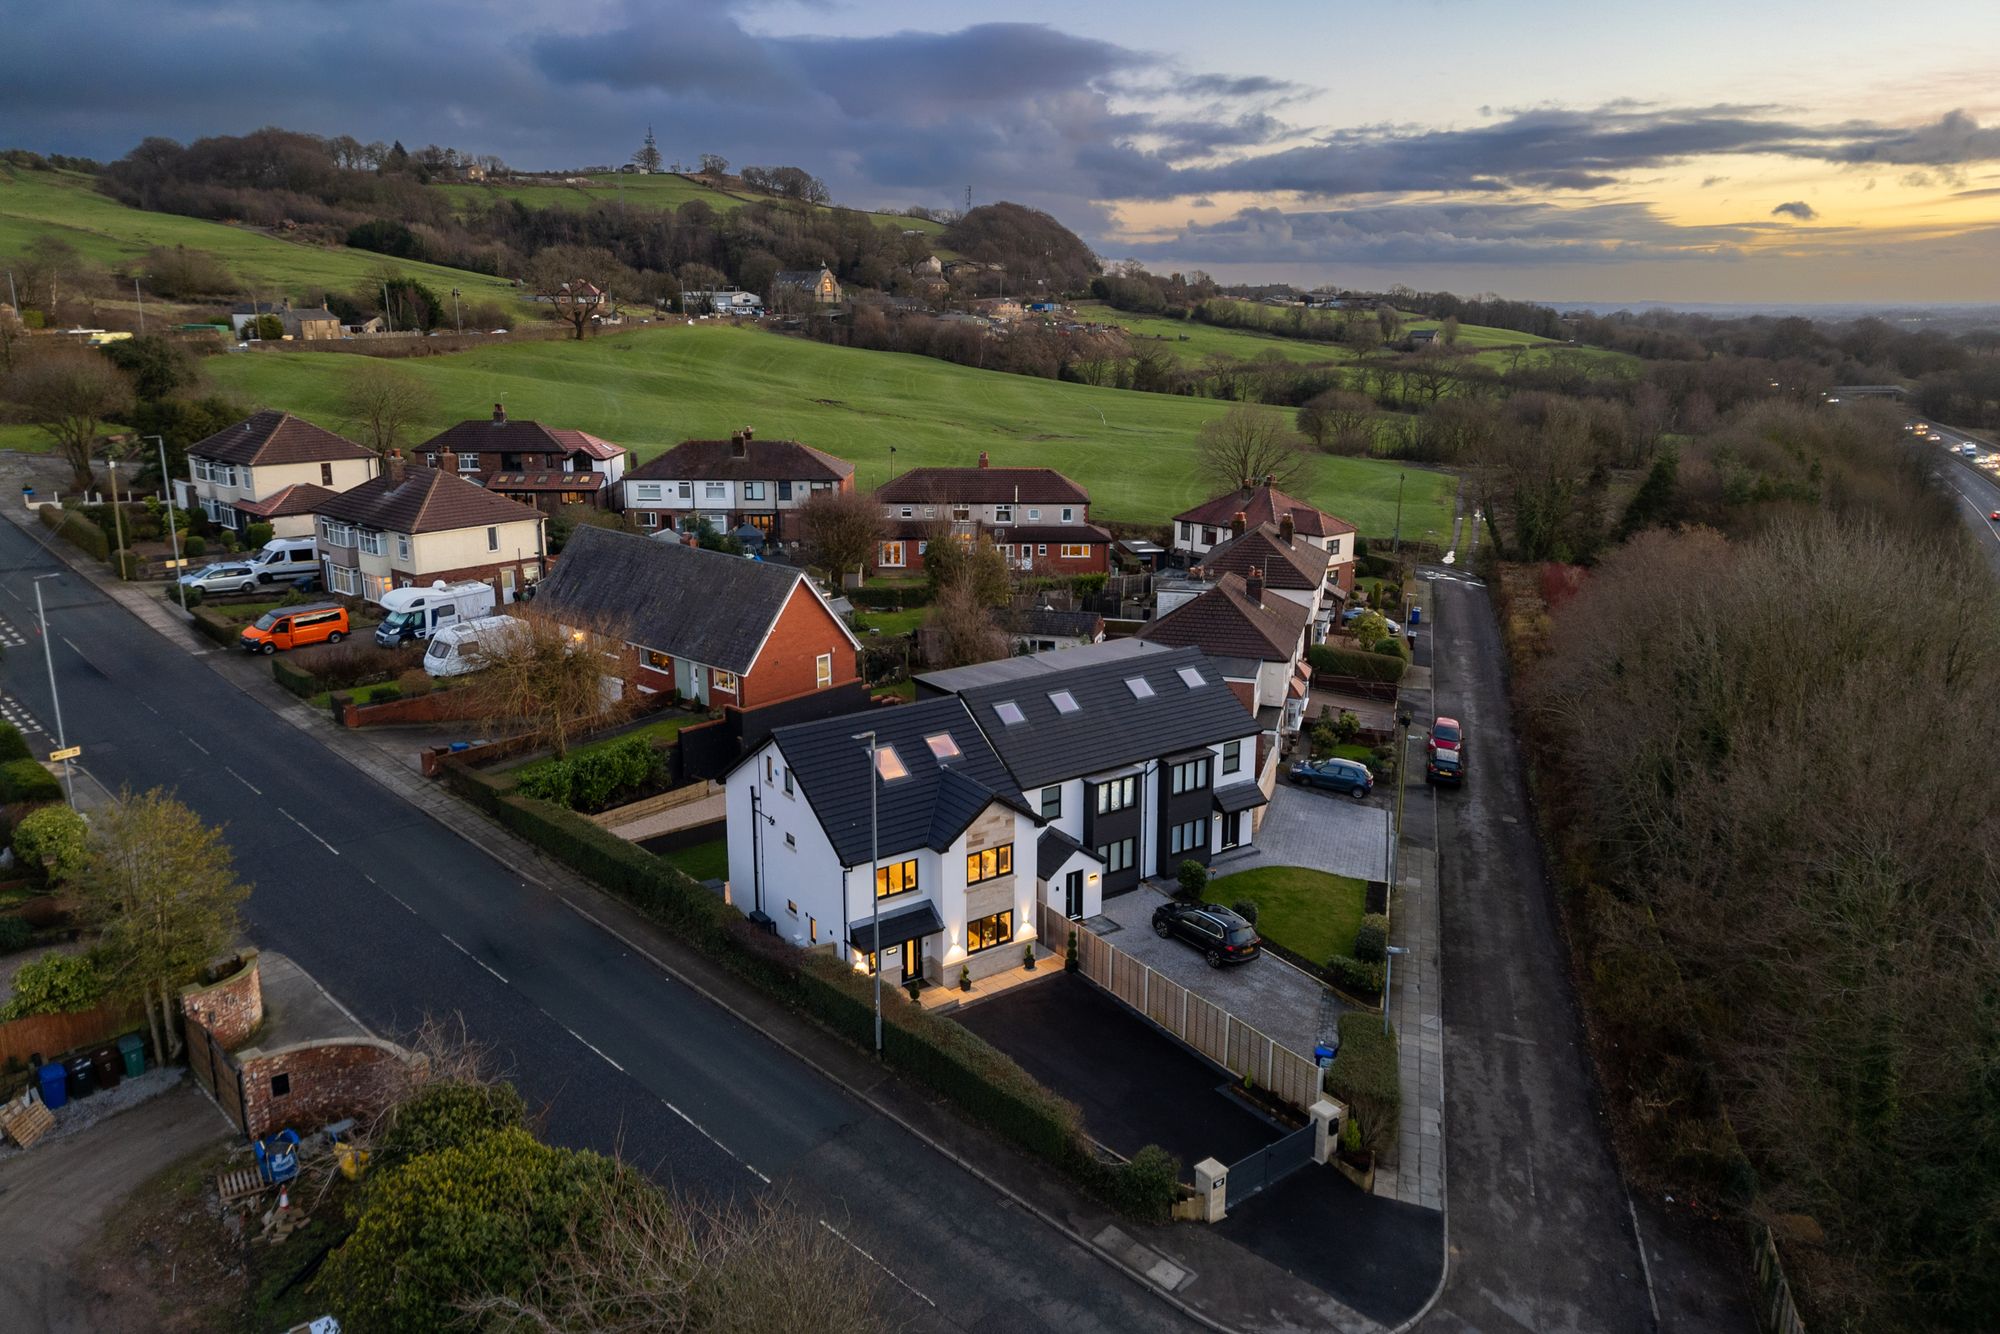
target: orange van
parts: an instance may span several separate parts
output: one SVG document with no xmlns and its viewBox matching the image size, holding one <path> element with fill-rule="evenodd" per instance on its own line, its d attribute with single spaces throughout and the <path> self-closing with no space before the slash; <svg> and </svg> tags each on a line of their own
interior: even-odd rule
<svg viewBox="0 0 2000 1334">
<path fill-rule="evenodd" d="M 351 632 L 346 607 L 332 603 L 317 603 L 278 608 L 266 613 L 242 632 L 241 644 L 246 651 L 267 654 L 322 643 L 338 643 Z"/>
</svg>

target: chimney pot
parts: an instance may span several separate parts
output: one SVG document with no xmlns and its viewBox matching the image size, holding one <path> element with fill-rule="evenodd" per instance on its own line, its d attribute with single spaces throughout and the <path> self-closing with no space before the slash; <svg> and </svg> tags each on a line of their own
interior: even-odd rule
<svg viewBox="0 0 2000 1334">
<path fill-rule="evenodd" d="M 506 423 L 506 417 L 503 404 L 496 402 L 493 409 L 492 422 L 497 425 Z"/>
<path fill-rule="evenodd" d="M 746 455 L 746 436 L 743 431 L 732 432 L 731 441 L 731 458 L 739 460 L 744 459 Z"/>
<path fill-rule="evenodd" d="M 1247 513 L 1239 510 L 1233 514 L 1230 524 L 1232 536 L 1237 537 L 1244 535 L 1247 525 Z"/>
<path fill-rule="evenodd" d="M 404 474 L 404 459 L 400 449 L 391 449 L 384 459 L 382 468 L 383 474 L 392 480 L 400 480 Z"/>
<path fill-rule="evenodd" d="M 1264 578 L 1261 567 L 1251 569 L 1246 577 L 1246 590 L 1248 598 L 1259 607 L 1263 606 Z"/>
<path fill-rule="evenodd" d="M 983 469 L 989 467 L 989 454 L 985 451 L 981 451 L 978 457 L 978 467 Z"/>
<path fill-rule="evenodd" d="M 1283 541 L 1289 544 L 1293 542 L 1295 533 L 1295 522 L 1292 513 L 1288 511 L 1280 518 L 1280 535 Z"/>
<path fill-rule="evenodd" d="M 747 443 L 751 442 L 754 436 L 752 427 L 746 425 L 742 430 L 742 438 Z"/>
</svg>

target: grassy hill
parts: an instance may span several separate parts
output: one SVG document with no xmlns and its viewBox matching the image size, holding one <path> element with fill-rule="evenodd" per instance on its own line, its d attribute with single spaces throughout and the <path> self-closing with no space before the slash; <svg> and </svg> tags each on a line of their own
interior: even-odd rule
<svg viewBox="0 0 2000 1334">
<path fill-rule="evenodd" d="M 1306 364 L 1353 360 L 1353 353 L 1340 346 L 1251 331 L 1225 329 L 1197 322 L 1142 315 L 1117 310 L 1101 302 L 1087 301 L 1073 304 L 1079 318 L 1090 322 L 1116 326 L 1130 333 L 1135 349 L 1160 345 L 1185 364 L 1197 364 L 1212 354 L 1247 360 L 1274 353 L 1286 359 Z"/>
<path fill-rule="evenodd" d="M 1195 438 L 1201 424 L 1228 408 L 1221 402 L 1098 388 L 966 368 L 923 357 L 839 348 L 746 329 L 701 325 L 644 330 L 580 343 L 524 344 L 396 363 L 434 388 L 442 407 L 431 428 L 486 414 L 499 401 L 514 416 L 592 431 L 648 457 L 688 436 L 712 437 L 748 424 L 767 437 L 795 438 L 856 462 L 860 484 L 871 487 L 912 466 L 973 464 L 983 449 L 995 463 L 1058 467 L 1092 491 L 1093 513 L 1105 519 L 1160 522 L 1212 494 L 1196 474 Z M 1450 476 L 1386 463 L 1319 456 L 1301 493 L 1371 535 L 1387 535 L 1394 526 L 1399 472 L 1405 474 L 1404 532 L 1444 527 L 1455 483 Z M 335 353 L 269 351 L 212 359 L 206 365 L 217 386 L 246 401 L 291 410 L 337 430 L 342 384 L 365 364 L 363 358 Z"/>
<path fill-rule="evenodd" d="M 0 169 L 0 254 L 14 254 L 42 235 L 67 240 L 84 257 L 109 266 L 136 259 L 154 247 L 180 245 L 218 255 L 247 289 L 269 299 L 304 296 L 309 290 L 354 288 L 385 265 L 442 292 L 458 286 L 468 300 L 492 299 L 511 304 L 517 299 L 513 286 L 498 278 L 435 265 L 395 259 L 366 251 L 294 243 L 262 232 L 208 221 L 129 208 L 96 191 L 92 177 L 78 173 Z"/>
<path fill-rule="evenodd" d="M 667 173 L 648 175 L 608 173 L 571 177 L 510 178 L 480 183 L 455 183 L 432 185 L 458 202 L 499 198 L 519 201 L 532 207 L 560 207 L 582 209 L 604 202 L 619 202 L 634 207 L 673 210 L 688 202 L 699 201 L 724 212 L 754 202 L 773 202 L 771 196 L 743 188 L 717 188 L 696 177 Z M 883 222 L 936 235 L 943 233 L 943 224 L 896 214 L 869 212 L 871 216 Z"/>
</svg>

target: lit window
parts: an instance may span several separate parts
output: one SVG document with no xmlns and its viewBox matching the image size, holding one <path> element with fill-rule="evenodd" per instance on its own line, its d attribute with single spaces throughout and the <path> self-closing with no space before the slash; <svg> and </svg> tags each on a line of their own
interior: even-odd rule
<svg viewBox="0 0 2000 1334">
<path fill-rule="evenodd" d="M 1080 707 L 1072 694 L 1066 690 L 1051 693 L 1048 697 L 1058 712 L 1065 715 L 1079 711 Z"/>
<path fill-rule="evenodd" d="M 1143 677 L 1127 678 L 1125 683 L 1132 694 L 1137 699 L 1145 699 L 1154 697 L 1155 691 L 1149 682 Z"/>
<path fill-rule="evenodd" d="M 882 898 L 916 890 L 919 886 L 918 875 L 918 863 L 914 858 L 882 865 L 876 869 L 876 898 Z"/>
<path fill-rule="evenodd" d="M 968 922 L 966 948 L 968 953 L 976 953 L 983 950 L 1010 943 L 1013 939 L 1012 912 L 1006 911 Z"/>
<path fill-rule="evenodd" d="M 968 852 L 966 856 L 966 873 L 968 886 L 1012 873 L 1012 844 L 1005 844 L 975 852 Z"/>
<path fill-rule="evenodd" d="M 1066 544 L 1060 546 L 1060 556 L 1064 559 L 1088 559 L 1091 555 L 1091 548 L 1089 544 Z"/>
<path fill-rule="evenodd" d="M 832 660 L 830 654 L 820 654 L 816 659 L 816 688 L 825 688 L 832 683 Z"/>
<path fill-rule="evenodd" d="M 1012 701 L 1006 701 L 997 705 L 995 710 L 997 715 L 1002 723 L 1009 726 L 1021 724 L 1025 721 L 1024 715 L 1018 704 Z"/>
<path fill-rule="evenodd" d="M 1183 666 L 1178 672 L 1179 677 L 1189 689 L 1199 688 L 1206 683 L 1197 668 Z"/>
<path fill-rule="evenodd" d="M 893 747 L 880 747 L 876 753 L 876 769 L 884 781 L 894 781 L 908 776 L 908 770 Z"/>
<path fill-rule="evenodd" d="M 963 752 L 949 733 L 941 733 L 926 737 L 926 743 L 933 755 L 941 760 L 957 757 Z"/>
</svg>

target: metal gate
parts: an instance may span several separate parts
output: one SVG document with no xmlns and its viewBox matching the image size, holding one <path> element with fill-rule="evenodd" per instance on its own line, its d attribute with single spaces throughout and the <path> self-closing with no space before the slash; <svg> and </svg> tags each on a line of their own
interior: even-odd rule
<svg viewBox="0 0 2000 1334">
<path fill-rule="evenodd" d="M 1315 1127 L 1310 1124 L 1288 1134 L 1228 1167 L 1225 1184 L 1225 1208 L 1232 1210 L 1266 1188 L 1276 1184 L 1313 1161 L 1315 1141 Z"/>
</svg>

